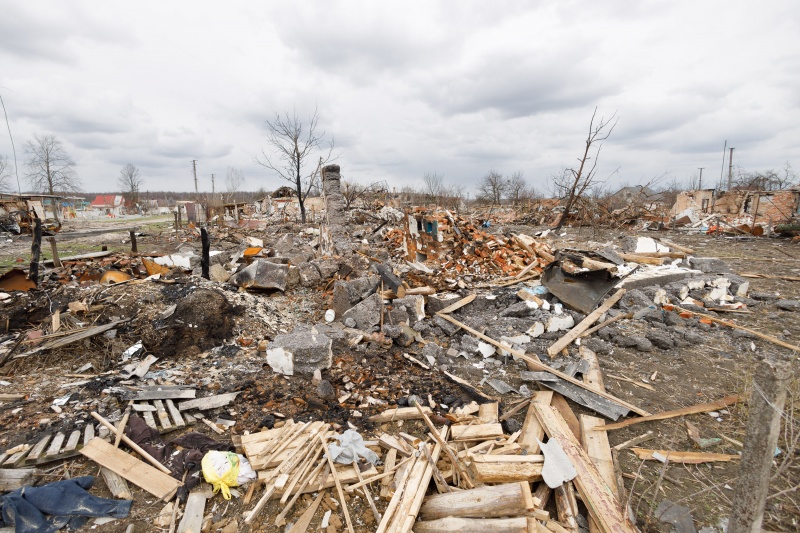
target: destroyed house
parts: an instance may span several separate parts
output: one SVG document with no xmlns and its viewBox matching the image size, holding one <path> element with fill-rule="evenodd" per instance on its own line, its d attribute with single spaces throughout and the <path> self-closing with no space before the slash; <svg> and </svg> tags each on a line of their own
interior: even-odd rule
<svg viewBox="0 0 800 533">
<path fill-rule="evenodd" d="M 680 193 L 672 210 L 673 216 L 679 217 L 684 213 L 691 211 L 698 214 L 710 214 L 729 215 L 735 217 L 746 217 L 763 224 L 774 224 L 787 222 L 800 215 L 800 189 L 789 189 L 773 191 L 757 191 L 737 189 L 719 192 L 713 189 L 686 191 Z"/>
</svg>

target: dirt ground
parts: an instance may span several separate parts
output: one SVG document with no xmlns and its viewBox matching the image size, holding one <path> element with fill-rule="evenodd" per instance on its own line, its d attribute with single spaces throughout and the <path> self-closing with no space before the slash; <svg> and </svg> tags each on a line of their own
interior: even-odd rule
<svg viewBox="0 0 800 533">
<path fill-rule="evenodd" d="M 395 425 L 374 426 L 366 418 L 389 407 L 406 404 L 411 394 L 452 407 L 476 398 L 435 369 L 425 370 L 402 356 L 404 352 L 421 359 L 422 345 L 385 350 L 372 343 L 359 345 L 335 344 L 333 367 L 323 375 L 337 391 L 366 391 L 381 403 L 367 406 L 321 398 L 308 379 L 275 375 L 256 345 L 301 323 L 320 323 L 330 297 L 324 286 L 317 289 L 299 288 L 283 293 L 251 293 L 185 275 L 171 284 L 69 287 L 27 293 L 3 304 L 2 316 L 12 331 L 34 329 L 50 319 L 52 309 L 86 298 L 96 306 L 85 318 L 105 322 L 111 317 L 133 318 L 112 337 L 103 335 L 52 351 L 13 360 L 0 369 L 1 393 L 25 393 L 25 399 L 0 405 L 0 449 L 37 441 L 44 433 L 81 427 L 95 408 L 111 414 L 125 406 L 111 391 L 120 368 L 119 354 L 140 339 L 161 358 L 150 370 L 158 371 L 153 383 L 195 386 L 200 391 L 243 391 L 235 403 L 216 412 L 237 422 L 230 433 L 255 432 L 287 417 L 302 421 L 324 420 L 344 429 L 351 424 L 368 439 L 381 430 L 398 431 Z M 598 353 L 607 391 L 652 413 L 713 401 L 736 393 L 748 399 L 754 370 L 765 355 L 790 360 L 796 369 L 797 353 L 724 325 L 689 324 L 697 340 L 679 347 L 646 351 L 612 345 L 609 353 Z M 638 460 L 629 449 L 617 454 L 625 486 L 624 495 L 643 531 L 671 531 L 653 515 L 658 503 L 666 499 L 689 507 L 697 530 L 719 531 L 729 513 L 738 470 L 737 461 L 689 465 Z M 800 277 L 800 247 L 780 239 L 723 237 L 664 231 L 658 235 L 694 249 L 697 256 L 722 258 L 734 272 Z M 737 455 L 745 435 L 747 401 L 716 412 L 642 424 L 609 432 L 611 447 L 652 430 L 655 436 L 644 447 L 668 450 L 695 450 L 687 435 L 686 419 L 698 427 L 701 437 L 723 439 L 704 451 Z M 795 376 L 790 387 L 763 528 L 770 531 L 798 531 L 800 500 L 796 491 L 800 483 L 800 417 L 793 409 L 800 396 L 800 386 Z M 750 292 L 766 295 L 746 313 L 729 313 L 721 317 L 793 344 L 800 344 L 800 323 L 797 312 L 780 310 L 771 304 L 776 298 L 800 300 L 800 283 L 771 279 L 750 279 Z M 174 323 L 159 322 L 162 311 L 200 288 L 224 295 L 198 304 L 202 311 L 222 316 L 214 331 L 191 338 Z M 127 230 L 130 220 L 68 228 L 58 237 L 59 249 L 72 245 L 77 253 L 99 250 L 105 244 L 129 250 Z M 448 361 L 448 370 L 475 385 L 487 377 L 497 377 L 518 388 L 523 363 L 511 361 L 491 370 L 476 367 L 474 359 L 458 358 Z M 95 527 L 102 531 L 124 531 L 131 522 L 138 531 L 154 531 L 152 523 L 164 503 L 133 486 L 134 503 L 130 518 Z M 139 249 L 170 254 L 196 238 L 174 236 L 166 222 L 151 219 L 139 240 Z M 554 247 L 586 248 L 598 243 L 616 243 L 629 233 L 579 227 L 555 238 Z M 98 465 L 79 456 L 44 466 L 40 483 L 82 475 L 98 475 Z M 251 508 L 238 499 L 224 501 L 217 495 L 206 508 L 221 527 Z M 358 532 L 375 531 L 374 518 L 363 500 L 354 494 L 348 504 Z M 0 248 L 0 263 L 5 265 L 27 259 L 29 240 L 21 238 Z M 651 325 L 642 320 L 623 320 L 612 326 L 617 334 L 634 336 Z M 251 530 L 270 532 L 284 531 L 267 520 L 280 509 L 273 501 Z M 75 370 L 92 362 L 91 383 L 72 387 L 67 384 L 82 381 Z M 75 393 L 60 415 L 49 408 L 54 399 L 69 392 Z M 411 420 L 399 429 L 412 434 L 425 434 L 420 423 Z M 202 424 L 190 428 L 220 440 L 230 440 L 230 435 L 218 436 Z M 521 396 L 511 393 L 502 396 L 501 414 Z M 525 417 L 523 409 L 506 424 L 519 427 Z M 108 489 L 98 480 L 92 493 L 108 497 Z M 490 289 L 502 299 L 519 288 Z M 264 239 L 279 237 L 286 228 L 272 228 Z M 516 226 L 515 230 L 532 235 L 538 228 Z M 460 320 L 469 319 L 469 306 L 457 312 Z M 477 385 L 485 394 L 498 395 L 491 387 Z M 429 339 L 446 347 L 447 339 Z M 295 520 L 306 505 L 298 504 Z M 572 404 L 576 413 L 589 412 Z M 381 511 L 387 502 L 376 502 Z"/>
</svg>

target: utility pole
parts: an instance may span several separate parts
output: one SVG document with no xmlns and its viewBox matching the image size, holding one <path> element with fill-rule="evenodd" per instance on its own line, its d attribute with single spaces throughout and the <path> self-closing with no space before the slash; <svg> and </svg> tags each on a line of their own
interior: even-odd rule
<svg viewBox="0 0 800 533">
<path fill-rule="evenodd" d="M 212 172 L 211 178 L 212 184 L 212 198 L 215 192 L 215 176 Z"/>
<path fill-rule="evenodd" d="M 199 194 L 197 177 L 196 170 L 196 160 L 192 160 L 193 166 L 194 181 L 195 185 L 196 195 Z"/>
<path fill-rule="evenodd" d="M 700 172 L 699 175 L 698 189 L 702 189 L 702 177 L 703 169 L 706 167 L 698 167 Z"/>
<path fill-rule="evenodd" d="M 728 190 L 730 190 L 732 186 L 732 168 L 733 152 L 735 148 L 731 147 L 730 149 L 729 147 L 730 152 L 729 161 L 729 165 L 728 184 Z"/>
</svg>

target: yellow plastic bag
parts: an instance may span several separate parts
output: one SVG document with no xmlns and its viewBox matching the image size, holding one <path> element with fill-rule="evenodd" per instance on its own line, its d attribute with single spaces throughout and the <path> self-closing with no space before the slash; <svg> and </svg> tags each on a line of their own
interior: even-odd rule
<svg viewBox="0 0 800 533">
<path fill-rule="evenodd" d="M 231 497 L 230 487 L 238 486 L 239 464 L 239 459 L 236 453 L 219 451 L 209 451 L 203 458 L 201 462 L 202 470 L 205 480 L 213 486 L 213 493 L 221 491 L 224 499 L 229 500 Z"/>
</svg>

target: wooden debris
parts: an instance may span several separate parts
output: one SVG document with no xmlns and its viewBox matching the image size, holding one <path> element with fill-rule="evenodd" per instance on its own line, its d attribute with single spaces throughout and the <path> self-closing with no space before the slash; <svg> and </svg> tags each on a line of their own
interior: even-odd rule
<svg viewBox="0 0 800 533">
<path fill-rule="evenodd" d="M 81 454 L 114 472 L 127 480 L 166 502 L 171 499 L 182 484 L 181 482 L 135 458 L 129 454 L 118 449 L 100 438 L 95 438 L 80 450 Z"/>
<path fill-rule="evenodd" d="M 740 459 L 740 455 L 733 455 L 712 453 L 696 452 L 689 452 L 665 450 L 658 450 L 639 448 L 635 447 L 630 449 L 636 454 L 639 459 L 648 460 L 658 460 L 663 462 L 667 459 L 671 462 L 689 464 L 697 464 L 709 462 L 726 462 Z"/>
<path fill-rule="evenodd" d="M 185 401 L 178 404 L 178 408 L 182 411 L 185 411 L 193 409 L 200 410 L 208 410 L 226 406 L 232 402 L 240 392 L 231 392 L 233 393 L 228 393 Z"/>
<path fill-rule="evenodd" d="M 190 492 L 185 507 L 183 516 L 177 528 L 177 533 L 199 533 L 202 528 L 206 503 L 208 499 L 212 497 L 212 493 L 208 490 L 207 485 L 203 488 L 194 490 Z"/>
<path fill-rule="evenodd" d="M 625 289 L 618 289 L 615 293 L 605 300 L 603 304 L 588 315 L 579 323 L 547 349 L 548 355 L 552 357 L 557 354 L 564 348 L 568 346 L 593 324 L 614 305 L 622 298 L 626 291 Z"/>
<path fill-rule="evenodd" d="M 403 408 L 390 409 L 379 414 L 369 417 L 370 422 L 381 423 L 399 420 L 416 420 L 423 419 L 416 407 L 405 407 Z M 423 412 L 429 415 L 432 414 L 432 410 L 428 407 L 422 407 Z"/>
<path fill-rule="evenodd" d="M 467 490 L 429 496 L 422 505 L 419 515 L 422 520 L 433 520 L 448 517 L 485 518 L 524 515 L 536 508 L 530 489 L 530 483 L 524 482 L 482 487 Z"/>
<path fill-rule="evenodd" d="M 28 485 L 33 485 L 37 476 L 41 474 L 41 471 L 35 468 L 19 468 L 17 469 L 0 469 L 0 491 L 5 492 L 14 491 Z"/>
<path fill-rule="evenodd" d="M 100 473 L 111 493 L 115 498 L 126 499 L 132 499 L 131 491 L 130 490 L 125 479 L 121 476 L 105 467 L 101 466 L 100 469 Z"/>
<path fill-rule="evenodd" d="M 435 520 L 417 522 L 414 526 L 414 533 L 526 533 L 537 531 L 528 527 L 536 527 L 529 522 L 536 519 L 522 516 L 510 518 L 495 518 L 491 519 L 477 518 L 447 517 Z"/>
<path fill-rule="evenodd" d="M 732 395 L 713 402 L 688 407 L 664 412 L 656 414 L 605 425 L 601 429 L 605 431 L 619 429 L 640 423 L 657 420 L 662 420 L 686 415 L 706 412 L 711 411 L 735 404 L 739 401 L 738 395 Z"/>
</svg>

